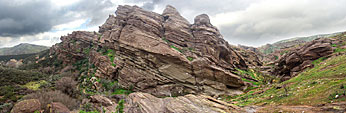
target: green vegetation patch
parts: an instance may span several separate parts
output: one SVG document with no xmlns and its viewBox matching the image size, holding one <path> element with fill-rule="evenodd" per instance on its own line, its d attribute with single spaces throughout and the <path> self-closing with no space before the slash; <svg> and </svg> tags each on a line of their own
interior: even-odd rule
<svg viewBox="0 0 346 113">
<path fill-rule="evenodd" d="M 322 57 L 321 57 L 318 59 L 313 61 L 312 63 L 313 65 L 317 65 L 321 63 L 323 61 L 327 59 L 328 58 Z"/>
<path fill-rule="evenodd" d="M 238 103 L 236 104 L 241 106 L 250 105 L 261 105 L 265 104 L 278 105 L 316 105 L 328 103 L 332 102 L 345 101 L 346 97 L 344 92 L 346 91 L 346 56 L 338 56 L 338 57 L 327 59 L 322 63 L 320 63 L 313 68 L 301 73 L 297 76 L 291 79 L 279 84 L 268 85 L 265 87 L 258 88 L 250 91 L 244 94 L 232 97 L 227 97 L 226 100 L 232 101 Z"/>
<path fill-rule="evenodd" d="M 170 46 L 170 47 L 180 52 L 180 53 L 184 53 L 183 52 L 182 50 L 178 48 L 173 45 Z"/>
<path fill-rule="evenodd" d="M 190 56 L 186 57 L 189 61 L 193 61 L 195 59 L 192 57 L 188 57 Z"/>
<path fill-rule="evenodd" d="M 40 80 L 42 81 L 37 81 L 29 82 L 24 85 L 23 86 L 23 87 L 33 90 L 37 90 L 42 86 L 48 84 L 48 82 L 44 80 Z"/>
<path fill-rule="evenodd" d="M 124 109 L 123 111 L 124 108 L 124 105 L 125 101 L 126 100 L 122 99 L 118 102 L 118 104 L 116 108 L 116 113 L 124 113 Z"/>
<path fill-rule="evenodd" d="M 346 50 L 346 49 L 336 48 L 334 51 L 334 53 L 345 52 Z"/>
<path fill-rule="evenodd" d="M 111 65 L 115 67 L 117 65 L 114 63 L 115 55 L 115 51 L 112 49 L 107 49 L 107 51 L 103 50 L 103 55 L 105 55 L 109 57 L 112 64 Z"/>
</svg>

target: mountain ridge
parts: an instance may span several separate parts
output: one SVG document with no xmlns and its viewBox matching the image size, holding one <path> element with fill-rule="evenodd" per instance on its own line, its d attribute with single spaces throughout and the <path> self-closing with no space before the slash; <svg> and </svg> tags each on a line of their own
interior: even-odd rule
<svg viewBox="0 0 346 113">
<path fill-rule="evenodd" d="M 30 54 L 37 53 L 42 51 L 45 50 L 49 49 L 49 47 L 45 46 L 32 44 L 26 43 L 23 43 L 16 45 L 12 47 L 10 47 L 0 48 L 0 55 L 2 56 L 9 55 L 13 55 Z"/>
</svg>

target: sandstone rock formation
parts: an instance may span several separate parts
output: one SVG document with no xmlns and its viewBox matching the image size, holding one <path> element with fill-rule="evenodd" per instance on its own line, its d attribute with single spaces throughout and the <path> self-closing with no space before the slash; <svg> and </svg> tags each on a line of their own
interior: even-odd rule
<svg viewBox="0 0 346 113">
<path fill-rule="evenodd" d="M 51 103 L 51 111 L 54 113 L 70 113 L 70 110 L 63 104 L 59 102 L 55 102 Z"/>
<path fill-rule="evenodd" d="M 40 111 L 41 109 L 41 105 L 39 101 L 40 100 L 34 99 L 28 99 L 30 100 L 25 100 L 21 101 L 14 105 L 14 106 L 11 111 L 11 113 L 34 113 L 36 111 Z"/>
<path fill-rule="evenodd" d="M 238 113 L 245 112 L 238 107 L 228 103 L 221 101 L 215 99 L 211 97 L 203 95 L 197 96 L 189 94 L 184 96 L 174 97 L 161 98 L 157 98 L 147 93 L 133 93 L 128 96 L 128 97 L 125 104 L 124 112 L 129 113 Z"/>
<path fill-rule="evenodd" d="M 98 111 L 103 111 L 104 109 L 105 113 L 115 113 L 116 111 L 115 112 L 117 104 L 113 102 L 113 101 L 106 97 L 99 95 L 93 95 L 95 96 L 91 96 L 91 103 L 92 101 L 94 103 L 94 107 L 98 109 Z"/>
<path fill-rule="evenodd" d="M 171 6 L 167 6 L 162 15 L 152 12 L 146 11 L 136 6 L 129 6 L 119 6 L 116 12 L 116 16 L 110 15 L 106 21 L 100 28 L 98 33 L 94 32 L 86 32 L 78 31 L 66 36 L 61 37 L 62 42 L 52 47 L 51 53 L 59 56 L 57 57 L 64 60 L 64 64 L 70 64 L 84 58 L 89 58 L 89 62 L 95 65 L 97 69 L 95 76 L 117 80 L 122 87 L 152 94 L 156 96 L 175 96 L 189 94 L 204 94 L 212 96 L 239 94 L 245 85 L 239 76 L 233 73 L 235 68 L 246 69 L 250 63 L 247 63 L 242 56 L 229 45 L 222 37 L 218 29 L 211 24 L 208 15 L 203 14 L 196 17 L 193 24 L 191 24 L 179 14 L 175 8 Z"/>
<path fill-rule="evenodd" d="M 310 63 L 315 60 L 322 57 L 326 57 L 331 54 L 333 53 L 333 49 L 331 45 L 333 44 L 331 39 L 318 39 L 320 40 L 315 40 L 307 43 L 303 46 L 292 50 L 286 54 L 281 57 L 276 63 L 276 67 L 273 72 L 275 72 L 272 74 L 277 75 L 284 76 L 284 80 L 295 76 L 300 72 L 309 67 L 310 67 L 314 66 Z"/>
</svg>

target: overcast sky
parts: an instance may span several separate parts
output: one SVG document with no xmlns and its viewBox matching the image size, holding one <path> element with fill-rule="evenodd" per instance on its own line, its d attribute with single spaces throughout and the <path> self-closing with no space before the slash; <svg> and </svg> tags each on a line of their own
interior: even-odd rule
<svg viewBox="0 0 346 113">
<path fill-rule="evenodd" d="M 346 0 L 217 0 L 124 0 L 0 0 L 0 47 L 6 47 L 13 46 L 20 43 L 29 43 L 50 46 L 60 41 L 59 37 L 77 30 L 94 31 L 98 31 L 98 26 L 104 23 L 110 13 L 113 15 L 118 5 L 136 5 L 141 7 L 161 14 L 166 5 L 169 4 L 177 8 L 180 13 L 192 23 L 195 16 L 204 13 L 210 16 L 212 24 L 218 27 L 226 40 L 230 43 L 235 45 L 239 44 L 253 46 L 258 46 L 289 38 L 337 32 L 346 31 Z"/>
</svg>

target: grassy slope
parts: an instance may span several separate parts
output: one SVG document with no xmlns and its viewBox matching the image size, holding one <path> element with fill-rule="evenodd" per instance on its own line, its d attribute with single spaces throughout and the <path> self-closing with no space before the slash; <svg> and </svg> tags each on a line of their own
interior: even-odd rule
<svg viewBox="0 0 346 113">
<path fill-rule="evenodd" d="M 291 79 L 280 84 L 270 85 L 247 92 L 246 94 L 240 95 L 231 100 L 232 101 L 241 106 L 250 105 L 262 105 L 266 104 L 273 105 L 316 105 L 340 101 L 345 101 L 346 97 L 344 95 L 346 88 L 346 56 L 344 55 L 328 59 L 322 62 L 318 65 L 313 68 L 306 71 Z M 285 88 L 280 88 L 277 86 L 283 86 L 286 85 L 287 92 L 286 94 Z M 264 91 L 263 94 L 259 92 Z"/>
</svg>

